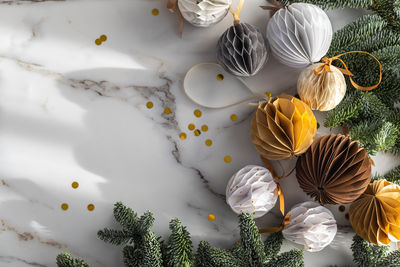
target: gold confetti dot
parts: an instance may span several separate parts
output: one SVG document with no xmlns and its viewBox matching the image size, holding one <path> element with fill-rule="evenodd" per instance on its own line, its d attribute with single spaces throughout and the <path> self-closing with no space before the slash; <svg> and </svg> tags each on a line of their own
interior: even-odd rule
<svg viewBox="0 0 400 267">
<path fill-rule="evenodd" d="M 233 121 L 237 121 L 238 118 L 236 114 L 232 114 L 230 117 L 231 120 Z"/>
<path fill-rule="evenodd" d="M 194 115 L 197 117 L 201 117 L 202 113 L 199 109 L 195 109 L 197 110 L 194 110 Z"/>
<path fill-rule="evenodd" d="M 339 209 L 340 212 L 344 212 L 345 210 L 345 206 L 344 205 L 340 205 L 338 209 Z"/>
<path fill-rule="evenodd" d="M 100 39 L 101 42 L 105 42 L 107 40 L 107 36 L 103 34 L 104 35 L 101 35 L 99 39 Z"/>
<path fill-rule="evenodd" d="M 206 146 L 211 146 L 212 144 L 212 140 L 208 139 L 205 141 Z"/>
<path fill-rule="evenodd" d="M 206 125 L 202 125 L 201 128 L 202 131 L 204 132 L 208 131 L 208 126 Z"/>
<path fill-rule="evenodd" d="M 230 163 L 232 159 L 231 158 L 230 156 L 226 156 L 225 155 L 224 160 L 226 163 Z"/>
<path fill-rule="evenodd" d="M 166 114 L 170 114 L 171 113 L 171 109 L 168 107 L 167 106 L 164 110 L 165 115 Z"/>
<path fill-rule="evenodd" d="M 152 14 L 155 16 L 159 15 L 159 10 L 156 8 L 155 7 L 152 11 Z"/>
<path fill-rule="evenodd" d="M 213 214 L 209 214 L 208 217 L 209 222 L 210 221 L 214 221 L 215 219 L 215 215 Z"/>
<path fill-rule="evenodd" d="M 69 207 L 67 203 L 63 203 L 62 205 L 61 203 L 61 209 L 65 211 L 65 209 L 66 211 Z"/>
<path fill-rule="evenodd" d="M 182 134 L 181 132 L 179 136 L 181 140 L 187 139 L 185 138 L 187 137 L 186 133 L 182 132 Z"/>
<path fill-rule="evenodd" d="M 101 45 L 102 41 L 100 39 L 96 39 L 95 42 L 96 45 Z"/>
<path fill-rule="evenodd" d="M 221 74 L 218 74 L 216 77 L 218 81 L 222 81 L 224 78 L 225 77 Z"/>
<path fill-rule="evenodd" d="M 192 123 L 191 122 L 188 126 L 188 129 L 192 131 L 195 129 L 195 125 Z"/>
<path fill-rule="evenodd" d="M 271 92 L 267 91 L 266 93 L 265 91 L 265 95 L 269 98 L 271 98 L 272 95 Z"/>
<path fill-rule="evenodd" d="M 94 204 L 89 204 L 87 207 L 87 208 L 89 211 L 93 211 L 95 208 Z"/>
<path fill-rule="evenodd" d="M 149 109 L 153 108 L 154 104 L 153 106 L 153 103 L 150 101 L 146 103 L 146 107 Z"/>
<path fill-rule="evenodd" d="M 201 133 L 200 130 L 196 129 L 194 132 L 195 137 L 196 136 L 200 136 Z"/>
<path fill-rule="evenodd" d="M 74 188 L 75 189 L 79 187 L 79 183 L 75 181 L 71 184 L 72 188 Z"/>
</svg>

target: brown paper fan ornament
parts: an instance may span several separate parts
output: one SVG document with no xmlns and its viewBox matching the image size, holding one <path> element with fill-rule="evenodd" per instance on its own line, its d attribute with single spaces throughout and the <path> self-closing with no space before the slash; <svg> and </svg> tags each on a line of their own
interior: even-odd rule
<svg viewBox="0 0 400 267">
<path fill-rule="evenodd" d="M 326 135 L 316 138 L 310 148 L 298 158 L 296 166 L 296 176 L 300 186 L 303 190 L 306 193 L 322 204 L 343 204 L 352 202 L 358 198 L 365 190 L 371 179 L 371 164 L 367 153 L 364 148 L 360 148 L 356 141 L 352 141 L 349 137 L 339 134 Z"/>
<path fill-rule="evenodd" d="M 365 192 L 361 195 L 359 199 L 352 203 L 349 210 L 349 217 L 353 228 L 358 235 L 369 242 L 378 245 L 387 245 L 392 241 L 396 241 L 400 240 L 400 187 L 383 179 L 381 179 L 369 184 Z"/>
<path fill-rule="evenodd" d="M 303 154 L 312 143 L 314 137 L 316 133 L 317 126 L 317 122 L 309 106 L 300 100 L 290 95 L 280 95 L 282 96 L 272 98 L 267 102 L 261 102 L 258 107 L 253 117 L 250 128 L 250 134 L 252 141 L 263 160 L 279 160 L 288 159 L 295 155 Z"/>
</svg>

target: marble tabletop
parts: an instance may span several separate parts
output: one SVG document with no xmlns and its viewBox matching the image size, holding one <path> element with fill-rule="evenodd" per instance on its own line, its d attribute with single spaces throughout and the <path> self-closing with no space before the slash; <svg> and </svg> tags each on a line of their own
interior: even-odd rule
<svg viewBox="0 0 400 267">
<path fill-rule="evenodd" d="M 229 248 L 238 237 L 237 217 L 224 202 L 225 186 L 231 175 L 246 164 L 262 164 L 249 138 L 249 123 L 253 108 L 244 105 L 218 110 L 201 108 L 189 100 L 183 92 L 182 82 L 186 72 L 193 65 L 202 62 L 215 62 L 216 40 L 233 21 L 230 15 L 214 27 L 201 30 L 186 23 L 182 40 L 178 34 L 178 19 L 165 8 L 165 0 L 0 0 L 0 266 L 55 266 L 55 256 L 64 250 L 81 257 L 94 266 L 123 266 L 121 248 L 106 244 L 96 238 L 96 231 L 104 227 L 117 227 L 112 217 L 112 206 L 117 201 L 122 201 L 139 213 L 150 210 L 155 214 L 156 221 L 153 230 L 164 237 L 168 235 L 168 222 L 175 217 L 179 217 L 191 233 L 195 248 L 200 240 L 207 240 L 217 247 Z M 350 244 L 353 234 L 345 217 L 347 210 L 340 212 L 337 206 L 328 206 L 334 213 L 339 224 L 339 231 L 334 241 L 329 247 L 318 253 L 305 253 L 306 267 L 351 264 Z M 246 79 L 246 83 L 256 92 L 270 91 L 274 95 L 284 92 L 294 93 L 299 71 L 281 65 L 271 58 L 261 73 L 254 77 Z M 264 0 L 246 1 L 241 20 L 254 24 L 264 33 L 269 15 L 258 7 Z M 293 175 L 282 181 L 287 207 L 308 199 Z M 362 10 L 345 10 L 328 12 L 335 30 L 362 14 Z M 376 156 L 374 172 L 381 173 L 397 164 L 397 160 L 389 154 Z M 279 207 L 275 207 L 272 212 L 257 221 L 260 226 L 276 226 L 280 221 Z M 187 127 L 192 122 L 201 133 L 198 137 Z M 233 78 L 227 75 L 221 85 L 234 83 Z M 294 166 L 293 160 L 281 163 L 288 169 Z M 242 88 L 233 86 L 231 95 L 237 95 Z M 293 244 L 285 241 L 283 250 L 294 248 Z M 329 133 L 328 129 L 321 126 L 317 134 Z M 318 120 L 322 126 L 324 114 L 316 113 Z M 101 35 L 107 35 L 106 41 L 96 44 Z M 211 212 L 217 218 L 211 222 L 206 218 Z M 202 112 L 201 118 L 194 115 L 196 108 Z M 204 145 L 207 139 L 213 140 L 211 146 Z M 231 163 L 223 161 L 226 156 L 231 156 Z M 208 131 L 201 130 L 202 125 L 208 125 Z M 236 121 L 231 120 L 232 113 L 238 117 Z M 159 15 L 152 14 L 153 9 L 158 9 Z M 146 106 L 149 101 L 154 105 L 151 109 Z M 185 139 L 180 138 L 181 133 L 187 134 Z"/>
</svg>

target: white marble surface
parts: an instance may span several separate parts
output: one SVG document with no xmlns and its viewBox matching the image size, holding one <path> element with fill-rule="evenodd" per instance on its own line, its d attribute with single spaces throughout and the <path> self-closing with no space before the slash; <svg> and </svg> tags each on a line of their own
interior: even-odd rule
<svg viewBox="0 0 400 267">
<path fill-rule="evenodd" d="M 157 218 L 153 230 L 165 237 L 168 233 L 168 222 L 174 217 L 179 217 L 191 232 L 195 245 L 202 239 L 210 241 L 213 245 L 228 248 L 238 237 L 237 218 L 223 200 L 226 184 L 232 174 L 247 164 L 261 164 L 258 156 L 250 141 L 248 128 L 252 108 L 242 106 L 221 110 L 209 110 L 201 108 L 203 115 L 200 119 L 193 116 L 193 110 L 197 108 L 182 92 L 182 82 L 185 72 L 194 64 L 205 61 L 215 61 L 216 40 L 233 21 L 229 15 L 220 24 L 208 29 L 198 29 L 186 23 L 182 40 L 177 35 L 177 17 L 165 10 L 165 1 L 158 0 L 58 1 L 1 0 L 0 8 L 0 266 L 55 266 L 55 256 L 63 250 L 84 258 L 94 266 L 122 266 L 121 248 L 106 244 L 96 238 L 96 231 L 106 226 L 115 226 L 112 216 L 112 204 L 117 201 L 122 201 L 140 213 L 151 209 Z M 315 254 L 305 253 L 306 266 L 327 266 L 331 264 L 351 264 L 349 226 L 343 215 L 333 205 L 332 210 L 341 226 L 338 235 L 329 247 Z M 281 92 L 294 92 L 298 71 L 282 66 L 272 58 L 261 73 L 245 81 L 255 90 L 261 92 L 268 90 L 275 95 Z M 242 20 L 256 25 L 265 32 L 268 15 L 258 7 L 264 0 L 248 0 L 242 14 Z M 298 187 L 295 177 L 291 176 L 282 182 L 287 208 L 308 198 Z M 335 30 L 360 15 L 360 11 L 341 10 L 330 14 Z M 375 160 L 377 166 L 373 171 L 382 172 L 397 164 L 391 155 L 380 155 Z M 261 226 L 276 226 L 281 218 L 277 206 L 271 212 L 256 222 Z M 197 137 L 187 130 L 188 123 L 209 125 L 209 131 Z M 103 33 L 109 37 L 100 47 L 94 42 Z M 206 147 L 203 141 L 209 137 L 214 141 L 212 147 Z M 233 123 L 228 117 L 235 112 L 240 119 Z M 144 105 L 150 99 L 155 107 L 149 111 Z M 177 135 L 183 130 L 189 137 L 182 141 Z M 210 223 L 206 218 L 209 213 L 215 214 L 216 220 Z M 226 154 L 232 156 L 232 163 L 226 164 L 223 159 Z M 95 210 L 90 213 L 86 208 L 89 203 L 95 204 Z M 68 211 L 62 211 L 60 205 L 65 202 L 69 204 Z M 152 8 L 159 8 L 159 16 L 151 15 Z M 79 181 L 79 189 L 71 188 L 72 181 Z M 171 115 L 162 114 L 165 107 L 171 108 Z M 294 161 L 282 163 L 288 168 L 294 165 Z M 294 245 L 285 242 L 284 249 L 290 249 Z M 322 125 L 323 114 L 317 114 Z M 329 131 L 321 127 L 319 134 Z"/>
</svg>

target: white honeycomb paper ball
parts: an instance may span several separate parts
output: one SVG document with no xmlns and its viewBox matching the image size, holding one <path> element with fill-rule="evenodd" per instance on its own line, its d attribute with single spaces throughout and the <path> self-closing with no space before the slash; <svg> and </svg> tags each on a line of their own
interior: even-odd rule
<svg viewBox="0 0 400 267">
<path fill-rule="evenodd" d="M 303 246 L 305 250 L 312 252 L 320 251 L 332 242 L 337 232 L 337 224 L 331 211 L 315 202 L 309 201 L 294 206 L 286 215 L 290 215 L 289 223 L 282 231 L 283 235 L 286 239 Z"/>
<path fill-rule="evenodd" d="M 296 68 L 302 68 L 319 61 L 327 52 L 330 46 L 332 39 L 332 28 L 330 20 L 324 11 L 320 8 L 314 5 L 305 3 L 295 3 L 277 11 L 269 21 L 267 29 L 267 36 L 273 55 L 283 64 Z"/>
<path fill-rule="evenodd" d="M 207 27 L 217 23 L 223 19 L 226 15 L 232 3 L 232 0 L 178 0 L 178 5 L 184 19 L 190 23 L 195 26 L 202 27 Z"/>
<path fill-rule="evenodd" d="M 261 166 L 249 165 L 243 168 L 233 175 L 228 183 L 226 191 L 226 201 L 233 211 L 238 214 L 242 212 L 252 214 L 254 218 L 258 218 L 264 215 L 268 212 L 275 206 L 278 196 L 274 191 L 278 188 L 269 170 Z"/>
</svg>

